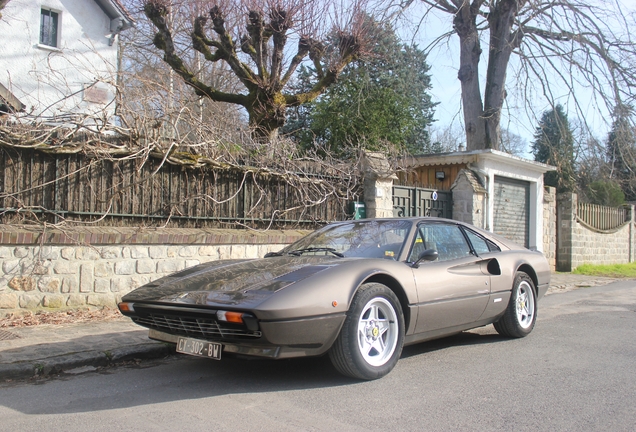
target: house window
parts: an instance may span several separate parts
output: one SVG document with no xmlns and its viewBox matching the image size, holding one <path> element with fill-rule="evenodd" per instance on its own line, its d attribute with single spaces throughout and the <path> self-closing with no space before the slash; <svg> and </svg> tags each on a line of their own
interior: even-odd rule
<svg viewBox="0 0 636 432">
<path fill-rule="evenodd" d="M 41 9 L 41 17 L 40 40 L 40 44 L 54 47 L 58 47 L 58 13 L 52 11 L 47 9 Z"/>
</svg>

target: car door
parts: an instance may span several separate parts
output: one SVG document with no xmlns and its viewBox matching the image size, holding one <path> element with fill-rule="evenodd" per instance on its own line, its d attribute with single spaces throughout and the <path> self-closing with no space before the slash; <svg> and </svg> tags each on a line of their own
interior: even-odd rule
<svg viewBox="0 0 636 432">
<path fill-rule="evenodd" d="M 409 261 L 414 262 L 422 251 L 434 248 L 438 253 L 438 259 L 434 261 L 422 261 L 417 268 L 413 268 L 413 272 L 418 294 L 418 318 L 415 332 L 420 333 L 458 326 L 477 321 L 483 313 L 488 303 L 490 291 L 490 276 L 486 268 L 486 263 L 475 254 L 461 228 L 455 224 L 439 222 L 426 222 L 419 225 L 417 234 L 409 256 Z"/>
</svg>

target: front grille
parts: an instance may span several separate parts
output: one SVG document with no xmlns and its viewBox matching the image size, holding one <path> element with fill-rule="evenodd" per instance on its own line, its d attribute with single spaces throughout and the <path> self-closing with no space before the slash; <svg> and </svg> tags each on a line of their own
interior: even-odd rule
<svg viewBox="0 0 636 432">
<path fill-rule="evenodd" d="M 136 324 L 167 333 L 177 335 L 181 335 L 208 340 L 231 339 L 251 339 L 261 337 L 261 331 L 251 331 L 239 325 L 232 325 L 206 318 L 187 317 L 163 314 L 149 313 L 142 316 L 136 316 L 131 318 Z"/>
</svg>

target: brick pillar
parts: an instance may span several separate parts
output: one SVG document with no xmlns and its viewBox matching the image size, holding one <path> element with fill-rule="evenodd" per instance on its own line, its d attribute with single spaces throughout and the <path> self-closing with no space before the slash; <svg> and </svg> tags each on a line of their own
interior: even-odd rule
<svg viewBox="0 0 636 432">
<path fill-rule="evenodd" d="M 557 238 L 556 271 L 568 272 L 572 271 L 574 240 L 574 229 L 576 221 L 575 217 L 578 197 L 575 193 L 562 193 L 557 195 Z"/>
</svg>

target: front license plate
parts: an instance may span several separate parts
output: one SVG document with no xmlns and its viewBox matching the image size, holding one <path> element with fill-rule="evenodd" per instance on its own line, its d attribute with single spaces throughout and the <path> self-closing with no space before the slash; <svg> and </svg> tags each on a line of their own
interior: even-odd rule
<svg viewBox="0 0 636 432">
<path fill-rule="evenodd" d="M 222 345 L 221 344 L 189 338 L 179 337 L 177 342 L 176 351 L 180 353 L 196 356 L 209 358 L 217 360 L 221 360 Z"/>
</svg>

